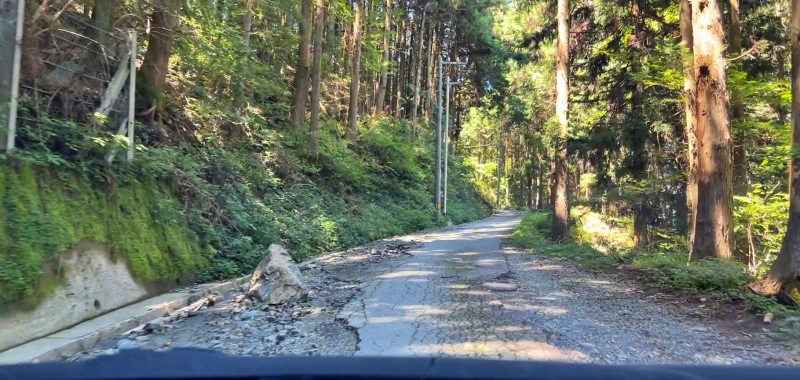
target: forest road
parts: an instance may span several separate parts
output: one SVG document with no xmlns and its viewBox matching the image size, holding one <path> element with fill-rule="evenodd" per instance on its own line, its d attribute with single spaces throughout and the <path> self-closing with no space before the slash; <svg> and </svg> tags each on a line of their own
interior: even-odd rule
<svg viewBox="0 0 800 380">
<path fill-rule="evenodd" d="M 447 356 L 506 359 L 552 360 L 601 363 L 764 364 L 779 362 L 783 348 L 746 342 L 715 332 L 713 328 L 690 322 L 675 312 L 628 294 L 630 290 L 623 285 L 592 277 L 564 263 L 506 247 L 501 243 L 521 218 L 520 214 L 502 212 L 490 218 L 429 235 L 425 244 L 411 251 L 412 256 L 365 280 L 362 293 L 345 306 L 338 315 L 357 331 L 359 341 L 354 355 L 375 356 Z"/>
<path fill-rule="evenodd" d="M 210 305 L 166 324 L 138 330 L 99 343 L 93 348 L 64 360 L 81 360 L 133 348 L 163 350 L 181 347 L 206 348 L 237 355 L 445 356 L 521 360 L 548 360 L 601 363 L 644 364 L 797 364 L 798 355 L 780 344 L 734 332 L 724 332 L 686 316 L 687 312 L 651 302 L 623 284 L 581 271 L 565 262 L 509 248 L 502 243 L 523 216 L 519 213 L 499 212 L 490 218 L 450 228 L 389 239 L 323 257 L 300 266 L 311 292 L 307 302 L 284 305 L 264 305 L 245 298 L 246 288 L 230 290 Z"/>
</svg>

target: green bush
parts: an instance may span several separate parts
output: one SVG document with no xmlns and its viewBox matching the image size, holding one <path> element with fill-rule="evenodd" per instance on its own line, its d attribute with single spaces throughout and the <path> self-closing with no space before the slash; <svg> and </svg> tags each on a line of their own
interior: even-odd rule
<svg viewBox="0 0 800 380">
<path fill-rule="evenodd" d="M 405 123 L 382 117 L 366 125 L 357 145 L 352 147 L 338 136 L 333 123 L 328 123 L 320 133 L 320 149 L 316 158 L 304 155 L 306 133 L 285 132 L 278 142 L 260 144 L 260 151 L 234 149 L 211 143 L 200 146 L 141 148 L 134 162 L 108 166 L 67 157 L 57 150 L 16 150 L 14 156 L 0 155 L 0 296 L 0 303 L 32 307 L 56 286 L 58 279 L 42 270 L 53 258 L 84 240 L 107 245 L 115 256 L 126 258 L 133 276 L 147 283 L 197 273 L 202 281 L 229 278 L 249 272 L 262 259 L 269 244 L 283 243 L 297 261 L 324 252 L 348 248 L 381 238 L 431 228 L 445 222 L 438 220 L 432 203 L 432 148 L 427 142 L 409 138 Z M 455 159 L 450 171 L 449 217 L 457 224 L 485 217 L 492 211 L 469 180 L 469 169 Z M 278 132 L 263 131 L 266 137 Z"/>
</svg>

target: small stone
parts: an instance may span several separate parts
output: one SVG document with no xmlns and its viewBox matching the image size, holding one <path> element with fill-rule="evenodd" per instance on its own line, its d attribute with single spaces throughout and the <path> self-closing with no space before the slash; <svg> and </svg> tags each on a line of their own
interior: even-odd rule
<svg viewBox="0 0 800 380">
<path fill-rule="evenodd" d="M 767 313 L 765 313 L 763 319 L 764 323 L 772 323 L 772 322 L 774 318 L 774 314 L 769 312 Z"/>
<path fill-rule="evenodd" d="M 198 301 L 202 298 L 202 295 L 198 294 L 192 294 L 188 299 L 188 304 L 192 304 Z"/>
<path fill-rule="evenodd" d="M 700 298 L 700 302 L 705 302 L 708 300 L 705 298 Z"/>
<path fill-rule="evenodd" d="M 277 343 L 279 343 L 285 340 L 286 336 L 286 334 L 282 333 L 278 333 L 275 337 L 276 344 Z"/>
<path fill-rule="evenodd" d="M 250 310 L 252 311 L 249 311 L 242 313 L 241 318 L 243 320 L 249 320 L 254 318 L 257 316 L 259 312 L 254 310 Z"/>
<path fill-rule="evenodd" d="M 138 349 L 138 345 L 132 341 L 128 339 L 123 339 L 119 341 L 118 341 L 115 347 L 119 350 Z"/>
<path fill-rule="evenodd" d="M 143 330 L 144 332 L 149 333 L 147 334 L 153 333 L 161 329 L 162 326 L 159 323 L 155 322 L 149 322 L 144 325 Z"/>
<path fill-rule="evenodd" d="M 238 307 L 232 309 L 232 313 L 241 313 L 242 311 L 242 309 Z"/>
<path fill-rule="evenodd" d="M 233 301 L 236 303 L 240 303 L 245 299 L 245 295 L 244 294 L 240 294 L 240 295 L 235 296 Z"/>
<path fill-rule="evenodd" d="M 595 345 L 590 343 L 582 342 L 584 343 L 580 343 L 580 346 L 587 349 L 594 349 L 595 347 Z"/>
<path fill-rule="evenodd" d="M 163 352 L 167 351 L 163 348 L 159 348 L 153 351 L 157 352 Z"/>
<path fill-rule="evenodd" d="M 704 327 L 694 327 L 690 328 L 690 331 L 695 332 L 704 332 L 708 331 L 708 329 Z"/>
<path fill-rule="evenodd" d="M 103 353 L 103 355 L 114 355 L 118 353 L 118 350 L 113 348 L 111 349 L 105 350 Z"/>
<path fill-rule="evenodd" d="M 788 324 L 793 324 L 799 322 L 800 322 L 800 317 L 794 316 L 790 317 L 788 317 L 785 319 L 785 323 Z"/>
<path fill-rule="evenodd" d="M 139 336 L 134 339 L 138 342 L 146 342 L 150 340 L 150 337 L 145 335 L 146 336 Z"/>
</svg>

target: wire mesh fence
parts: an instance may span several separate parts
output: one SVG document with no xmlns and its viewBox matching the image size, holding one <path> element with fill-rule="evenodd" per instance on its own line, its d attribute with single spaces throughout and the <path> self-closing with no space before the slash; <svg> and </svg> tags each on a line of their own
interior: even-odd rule
<svg viewBox="0 0 800 380">
<path fill-rule="evenodd" d="M 42 136 L 57 134 L 66 127 L 92 129 L 94 134 L 119 133 L 124 131 L 129 112 L 129 99 L 134 87 L 129 83 L 130 61 L 132 46 L 128 29 L 117 20 L 103 20 L 97 8 L 91 10 L 73 1 L 45 1 L 27 0 L 19 68 L 18 105 L 19 111 L 16 119 L 17 145 L 36 144 L 46 144 Z M 11 30 L 11 12 L 3 12 L 2 37 L 0 48 L 0 69 L 4 71 L 14 53 L 13 37 L 9 49 L 5 30 Z M 0 4 L 4 2 L 15 3 L 22 0 L 0 0 Z M 0 83 L 5 94 L 6 82 Z"/>
</svg>

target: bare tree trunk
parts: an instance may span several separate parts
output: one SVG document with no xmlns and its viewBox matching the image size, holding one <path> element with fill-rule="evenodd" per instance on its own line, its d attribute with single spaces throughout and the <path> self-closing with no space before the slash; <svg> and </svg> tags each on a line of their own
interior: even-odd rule
<svg viewBox="0 0 800 380">
<path fill-rule="evenodd" d="M 432 119 L 433 100 L 435 75 L 437 42 L 438 43 L 436 25 L 433 23 L 429 23 L 429 34 L 428 55 L 427 76 L 426 74 L 427 82 L 426 86 L 427 90 L 425 97 L 424 110 L 425 119 L 430 123 Z M 443 81 L 443 82 L 446 87 L 447 83 Z"/>
<path fill-rule="evenodd" d="M 157 103 L 161 97 L 166 83 L 166 78 L 169 68 L 169 60 L 172 52 L 173 34 L 179 22 L 180 0 L 159 0 L 154 2 L 154 9 L 151 16 L 150 33 L 141 71 L 142 78 L 147 87 L 146 93 L 152 94 L 152 98 L 144 100 Z M 150 107 L 157 105 L 152 103 L 146 105 Z"/>
<path fill-rule="evenodd" d="M 358 116 L 359 80 L 361 48 L 361 21 L 363 9 L 362 0 L 355 0 L 355 15 L 353 27 L 353 59 L 351 79 L 348 115 L 349 119 L 349 131 L 348 136 L 350 141 L 355 144 L 358 133 L 358 124 L 357 126 Z"/>
<path fill-rule="evenodd" d="M 378 88 L 375 104 L 374 116 L 383 113 L 384 103 L 386 93 L 388 74 L 388 66 L 390 61 L 389 57 L 390 53 L 389 35 L 391 31 L 391 0 L 385 0 L 384 19 L 383 53 L 380 77 L 380 82 Z"/>
<path fill-rule="evenodd" d="M 245 11 L 241 23 L 242 41 L 246 48 L 245 54 L 249 55 L 251 52 L 249 48 L 252 29 L 252 12 L 253 0 L 244 0 L 242 6 L 245 6 Z M 243 77 L 239 72 L 239 70 L 235 70 L 232 76 L 231 86 L 233 97 L 233 106 L 238 109 L 241 108 L 244 103 L 246 96 L 245 90 L 246 88 Z"/>
<path fill-rule="evenodd" d="M 305 118 L 306 103 L 308 98 L 309 77 L 311 61 L 310 56 L 310 47 L 312 19 L 312 0 L 302 0 L 301 5 L 301 12 L 303 20 L 299 23 L 299 30 L 300 40 L 298 52 L 298 60 L 295 72 L 294 87 L 292 102 L 291 113 L 292 127 L 299 130 L 303 125 Z"/>
<path fill-rule="evenodd" d="M 92 8 L 92 19 L 95 29 L 90 29 L 95 40 L 100 47 L 100 52 L 110 48 L 108 42 L 111 34 L 112 26 L 114 19 L 114 9 L 118 2 L 114 0 L 94 0 L 94 5 Z"/>
<path fill-rule="evenodd" d="M 794 153 L 790 162 L 789 175 L 789 182 L 790 203 L 787 227 L 777 259 L 772 265 L 767 275 L 763 280 L 750 285 L 751 290 L 761 294 L 770 295 L 779 293 L 782 289 L 788 292 L 798 289 L 800 278 L 800 156 Z M 789 30 L 791 46 L 792 111 L 791 115 L 792 131 L 792 151 L 800 150 L 800 0 L 792 0 L 792 5 Z"/>
<path fill-rule="evenodd" d="M 310 131 L 308 145 L 308 151 L 311 156 L 316 156 L 318 152 L 318 133 L 320 126 L 320 111 L 322 67 L 322 56 L 323 44 L 325 0 L 317 0 L 316 3 L 313 59 L 311 107 Z"/>
<path fill-rule="evenodd" d="M 408 60 L 406 46 L 406 32 L 408 21 L 408 13 L 404 12 L 403 18 L 399 30 L 399 35 L 397 48 L 398 62 L 397 82 L 396 89 L 395 104 L 394 109 L 396 118 L 400 118 L 402 114 L 404 102 L 403 99 L 404 93 L 404 89 L 406 82 L 406 75 Z"/>
<path fill-rule="evenodd" d="M 252 30 L 252 14 L 253 0 L 245 0 L 245 12 L 243 17 L 242 26 L 242 36 L 244 45 L 249 47 L 250 43 L 250 39 Z"/>
<path fill-rule="evenodd" d="M 693 1 L 694 63 L 694 74 L 696 93 L 694 100 L 694 107 L 696 111 L 697 167 L 697 202 L 694 211 L 694 241 L 690 259 L 695 260 L 713 257 L 724 258 L 731 257 L 732 197 L 732 172 L 730 126 L 728 112 L 729 103 L 726 82 L 727 63 L 723 55 L 725 46 L 721 11 L 718 0 Z"/>
<path fill-rule="evenodd" d="M 422 69 L 423 56 L 422 52 L 425 39 L 424 34 L 425 29 L 426 11 L 423 10 L 421 25 L 419 29 L 420 31 L 417 45 L 418 47 L 416 61 L 416 69 L 414 81 L 414 97 L 412 107 L 412 132 L 413 136 L 417 136 L 417 121 L 420 102 L 421 71 Z"/>
<path fill-rule="evenodd" d="M 543 209 L 543 200 L 542 193 L 544 184 L 543 177 L 544 167 L 542 164 L 542 158 L 540 155 L 539 157 L 536 176 L 536 194 L 535 198 L 536 200 L 536 209 L 541 210 Z"/>
<path fill-rule="evenodd" d="M 639 82 L 635 84 L 631 95 L 632 113 L 634 120 L 634 129 L 628 132 L 632 157 L 628 163 L 628 168 L 636 181 L 642 181 L 647 179 L 647 162 L 646 147 L 649 131 L 644 121 L 643 98 L 644 83 Z M 646 200 L 639 200 L 633 206 L 633 241 L 635 246 L 644 248 L 648 243 L 648 216 L 650 211 Z M 631 4 L 631 17 L 634 28 L 634 49 L 640 50 L 643 55 L 644 44 L 647 39 L 645 35 L 642 15 L 637 0 L 633 0 Z M 641 71 L 639 64 L 635 62 L 634 71 Z"/>
<path fill-rule="evenodd" d="M 734 130 L 733 149 L 732 157 L 733 159 L 733 189 L 734 195 L 746 195 L 749 190 L 744 134 L 740 131 Z M 729 12 L 730 16 L 728 53 L 732 58 L 741 55 L 742 45 L 741 28 L 739 18 L 739 0 L 728 0 L 730 8 Z M 745 115 L 745 111 L 741 93 L 737 88 L 731 89 L 732 111 L 733 115 L 731 124 L 737 121 L 742 121 Z M 736 67 L 741 68 L 741 60 L 737 59 L 732 62 Z"/>
<path fill-rule="evenodd" d="M 697 149 L 695 138 L 695 111 L 692 99 L 695 97 L 694 77 L 694 73 L 692 60 L 687 60 L 684 64 L 684 90 L 685 104 L 684 108 L 686 123 L 685 121 L 684 131 L 687 142 L 686 156 L 688 168 L 687 172 L 686 201 L 689 249 L 691 254 L 694 238 L 694 209 L 696 202 L 697 189 L 696 174 Z M 680 0 L 680 21 L 681 41 L 686 53 L 693 58 L 693 45 L 694 47 L 692 24 L 692 8 L 690 0 Z"/>
<path fill-rule="evenodd" d="M 551 236 L 552 241 L 559 241 L 569 237 L 569 200 L 568 183 L 569 177 L 567 161 L 567 148 L 569 93 L 569 27 L 570 23 L 569 0 L 558 0 L 558 37 L 556 53 L 557 96 L 556 103 L 556 115 L 559 121 L 559 131 L 556 141 L 554 183 L 553 216 Z"/>
<path fill-rule="evenodd" d="M 733 127 L 737 124 L 744 122 L 745 110 L 741 91 L 735 87 L 730 90 L 732 111 L 731 126 L 732 134 L 733 194 L 739 196 L 745 196 L 749 190 L 746 144 L 744 131 L 742 126 Z M 729 35 L 728 44 L 729 56 L 736 58 L 741 54 L 742 46 L 741 28 L 739 17 L 739 0 L 728 0 L 729 6 L 729 24 L 728 31 Z M 734 257 L 740 262 L 745 264 L 749 263 L 749 248 L 746 235 L 734 235 L 733 240 Z M 741 59 L 736 59 L 731 62 L 738 70 L 742 70 Z"/>
</svg>

